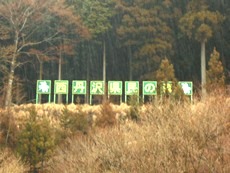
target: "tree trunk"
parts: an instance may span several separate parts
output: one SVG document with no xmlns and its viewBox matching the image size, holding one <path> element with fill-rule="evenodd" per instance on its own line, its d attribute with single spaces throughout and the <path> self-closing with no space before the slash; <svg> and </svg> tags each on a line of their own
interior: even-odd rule
<svg viewBox="0 0 230 173">
<path fill-rule="evenodd" d="M 129 46 L 128 49 L 129 65 L 129 80 L 132 81 L 132 74 L 133 76 L 132 71 L 132 53 L 131 46 Z"/>
<path fill-rule="evenodd" d="M 106 100 L 106 51 L 105 42 L 105 38 L 103 41 L 103 74 L 104 88 L 103 102 L 107 101 Z"/>
<path fill-rule="evenodd" d="M 12 92 L 14 77 L 14 73 L 16 66 L 17 51 L 18 47 L 18 42 L 19 36 L 18 32 L 15 32 L 15 48 L 11 62 L 10 67 L 10 71 L 9 75 L 8 82 L 6 90 L 5 106 L 6 107 L 7 107 L 11 105 L 12 101 Z"/>
<path fill-rule="evenodd" d="M 90 75 L 91 59 L 92 51 L 91 46 L 89 42 L 87 42 L 87 47 L 88 53 L 84 53 L 84 55 L 85 55 L 87 59 L 86 58 L 87 70 L 86 74 L 87 72 L 86 77 L 87 85 L 90 85 Z M 86 94 L 86 102 L 88 105 L 90 101 L 89 100 L 90 93 L 89 91 L 89 87 L 87 87 Z"/>
<path fill-rule="evenodd" d="M 39 80 L 42 80 L 43 78 L 43 62 L 39 57 L 37 54 L 37 58 L 39 62 Z M 38 98 L 39 102 L 40 104 L 41 102 L 42 97 L 40 93 L 39 96 L 39 100 Z"/>
<path fill-rule="evenodd" d="M 204 41 L 202 42 L 201 43 L 201 83 L 202 95 L 203 99 L 206 95 L 207 94 L 206 89 L 206 64 L 205 49 L 205 41 Z"/>
<path fill-rule="evenodd" d="M 60 49 L 60 53 L 58 67 L 58 80 L 61 80 L 62 78 L 62 52 Z M 58 104 L 61 104 L 62 102 L 62 95 L 60 94 L 58 94 Z"/>
<path fill-rule="evenodd" d="M 10 72 L 7 86 L 6 91 L 5 106 L 6 107 L 10 106 L 12 101 L 12 89 L 14 77 L 15 61 L 16 60 L 12 60 L 11 64 L 11 68 Z"/>
</svg>

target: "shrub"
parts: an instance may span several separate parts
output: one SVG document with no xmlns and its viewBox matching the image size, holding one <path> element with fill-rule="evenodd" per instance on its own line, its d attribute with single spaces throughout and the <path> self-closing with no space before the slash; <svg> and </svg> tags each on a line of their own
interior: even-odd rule
<svg viewBox="0 0 230 173">
<path fill-rule="evenodd" d="M 28 109 L 29 113 L 29 118 L 25 124 L 19 136 L 18 146 L 17 150 L 21 156 L 23 160 L 24 160 L 29 163 L 31 172 L 36 172 L 40 169 L 43 169 L 45 161 L 51 156 L 53 148 L 54 148 L 54 137 L 53 132 L 47 119 L 38 119 L 37 113 L 34 106 Z"/>
<path fill-rule="evenodd" d="M 86 112 L 85 114 L 82 110 L 70 111 L 66 106 L 62 111 L 61 120 L 60 118 L 61 124 L 61 126 L 67 131 L 64 133 L 68 133 L 68 130 L 70 134 L 69 135 L 74 134 L 76 132 L 81 132 L 85 134 L 87 133 L 89 128 L 89 124 L 88 122 Z M 68 137 L 68 134 L 66 134 L 67 135 Z"/>
<path fill-rule="evenodd" d="M 130 106 L 130 111 L 128 116 L 131 120 L 136 121 L 136 122 L 140 120 L 141 117 L 140 116 L 139 110 L 141 102 L 140 104 L 139 100 L 140 100 L 138 95 L 134 94 L 135 95 L 131 95 L 128 101 L 128 103 Z"/>
<path fill-rule="evenodd" d="M 96 121 L 96 125 L 100 127 L 109 127 L 114 126 L 117 122 L 115 112 L 114 112 L 112 107 L 109 102 L 110 101 L 107 101 L 103 103 L 100 107 L 100 113 L 97 118 Z"/>
<path fill-rule="evenodd" d="M 230 159 L 229 150 L 229 98 L 222 96 L 208 99 L 203 102 L 199 102 L 194 104 L 164 104 L 158 103 L 158 105 L 144 105 L 139 113 L 144 121 L 137 123 L 130 121 L 120 126 L 114 126 L 108 130 L 98 129 L 95 134 L 85 136 L 81 138 L 77 138 L 67 139 L 64 145 L 62 145 L 55 150 L 55 155 L 51 158 L 49 162 L 51 166 L 47 172 L 66 172 L 70 173 L 81 172 L 100 173 L 131 172 L 168 172 L 172 173 L 185 172 L 218 172 L 222 173 L 230 171 L 229 163 Z"/>
</svg>

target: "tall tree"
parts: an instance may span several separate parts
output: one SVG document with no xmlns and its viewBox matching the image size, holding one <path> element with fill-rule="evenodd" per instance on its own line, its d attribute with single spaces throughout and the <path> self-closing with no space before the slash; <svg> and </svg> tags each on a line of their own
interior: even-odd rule
<svg viewBox="0 0 230 173">
<path fill-rule="evenodd" d="M 52 41 L 59 40 L 64 37 L 62 36 L 68 32 L 69 38 L 73 37 L 73 39 L 79 38 L 79 35 L 83 35 L 84 31 L 81 27 L 80 18 L 74 14 L 70 9 L 66 7 L 63 0 L 48 0 L 50 1 L 42 0 L 38 1 L 30 0 L 11 0 L 7 1 L 0 1 L 0 23 L 10 35 L 9 39 L 3 43 L 10 46 L 7 47 L 11 48 L 9 62 L 10 70 L 7 84 L 7 88 L 5 102 L 5 106 L 11 105 L 12 99 L 12 88 L 14 79 L 15 71 L 20 58 L 23 54 L 27 52 L 33 47 L 40 48 L 38 47 L 44 43 L 48 46 Z"/>
<path fill-rule="evenodd" d="M 184 16 L 180 19 L 180 27 L 182 31 L 183 32 L 190 38 L 194 38 L 199 42 L 201 43 L 201 78 L 202 96 L 206 96 L 206 87 L 205 89 L 206 81 L 206 68 L 205 47 L 206 43 L 213 35 L 213 31 L 223 22 L 224 18 L 219 12 L 213 12 L 209 10 L 208 11 L 208 6 L 205 1 L 206 0 L 192 0 L 188 5 L 188 10 Z"/>
<path fill-rule="evenodd" d="M 9 63 L 10 68 L 9 71 L 6 94 L 5 102 L 5 106 L 11 105 L 12 97 L 12 90 L 14 78 L 14 73 L 17 66 L 18 59 L 24 51 L 28 48 L 42 43 L 42 42 L 49 41 L 53 36 L 42 38 L 37 40 L 33 38 L 34 34 L 38 31 L 45 17 L 46 12 L 45 7 L 50 5 L 50 1 L 48 2 L 44 0 L 39 1 L 27 0 L 9 0 L 5 1 L 0 1 L 0 22 L 4 27 L 10 34 L 10 37 L 8 43 L 11 47 Z"/>
<path fill-rule="evenodd" d="M 84 39 L 88 39 L 90 35 L 89 31 L 83 24 L 80 16 L 75 12 L 74 8 L 75 7 L 64 0 L 57 0 L 53 6 L 49 9 L 52 15 L 52 20 L 51 18 L 50 24 L 52 27 L 49 32 L 54 32 L 52 33 L 58 32 L 58 39 L 57 40 L 52 42 L 51 49 L 53 49 L 56 54 L 54 56 L 58 57 L 58 80 L 62 80 L 62 65 L 64 61 L 63 59 L 65 55 L 70 56 L 74 54 L 74 46 Z M 58 95 L 58 103 L 62 103 L 62 95 Z"/>
<path fill-rule="evenodd" d="M 172 34 L 171 29 L 168 25 L 168 20 L 170 16 L 170 12 L 168 9 L 170 5 L 170 1 L 163 1 L 151 0 L 143 1 L 137 0 L 129 1 L 121 0 L 117 2 L 117 10 L 122 12 L 122 19 L 120 27 L 116 30 L 124 46 L 127 46 L 129 54 L 130 68 L 134 67 L 136 73 L 136 78 L 142 77 L 148 79 L 152 78 L 154 72 L 157 68 L 160 62 L 164 57 L 172 55 Z M 130 74 L 134 70 L 130 69 Z M 131 59 L 134 57 L 134 60 Z"/>
<path fill-rule="evenodd" d="M 108 32 L 112 27 L 111 23 L 111 19 L 114 14 L 114 10 L 113 9 L 114 5 L 114 1 L 112 0 L 85 0 L 83 1 L 79 0 L 75 0 L 76 8 L 77 12 L 79 13 L 82 18 L 83 22 L 88 28 L 90 32 L 92 37 L 91 41 L 94 42 L 101 42 L 102 47 L 103 63 L 103 80 L 105 84 L 106 82 L 106 45 L 105 40 L 106 42 L 106 36 Z"/>
</svg>

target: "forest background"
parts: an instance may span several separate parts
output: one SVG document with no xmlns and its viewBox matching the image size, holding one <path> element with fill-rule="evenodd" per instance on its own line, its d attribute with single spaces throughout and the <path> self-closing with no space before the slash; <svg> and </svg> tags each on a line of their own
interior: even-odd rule
<svg viewBox="0 0 230 173">
<path fill-rule="evenodd" d="M 223 65 L 227 83 L 229 83 L 230 63 L 230 2 L 226 0 L 124 0 L 42 0 L 38 1 L 30 0 L 0 0 L 0 74 L 1 104 L 8 105 L 12 102 L 17 104 L 35 102 L 36 88 L 37 79 L 55 80 L 59 79 L 72 80 L 119 80 L 123 81 L 130 80 L 156 80 L 156 72 L 162 60 L 166 58 L 174 65 L 175 73 L 178 80 L 193 81 L 195 89 L 199 90 L 201 85 L 201 54 L 206 55 L 206 65 L 214 48 L 220 53 L 220 59 Z"/>
</svg>

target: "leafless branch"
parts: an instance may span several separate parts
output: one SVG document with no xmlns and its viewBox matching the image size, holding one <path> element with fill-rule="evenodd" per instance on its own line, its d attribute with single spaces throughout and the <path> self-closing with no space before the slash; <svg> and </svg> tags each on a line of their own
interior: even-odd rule
<svg viewBox="0 0 230 173">
<path fill-rule="evenodd" d="M 32 42 L 26 43 L 19 48 L 18 48 L 17 52 L 19 52 L 24 48 L 26 47 L 38 45 L 42 43 L 51 41 L 54 37 L 55 38 L 56 35 L 58 35 L 58 32 L 55 33 L 55 34 L 50 37 L 40 41 L 36 42 Z"/>
</svg>

